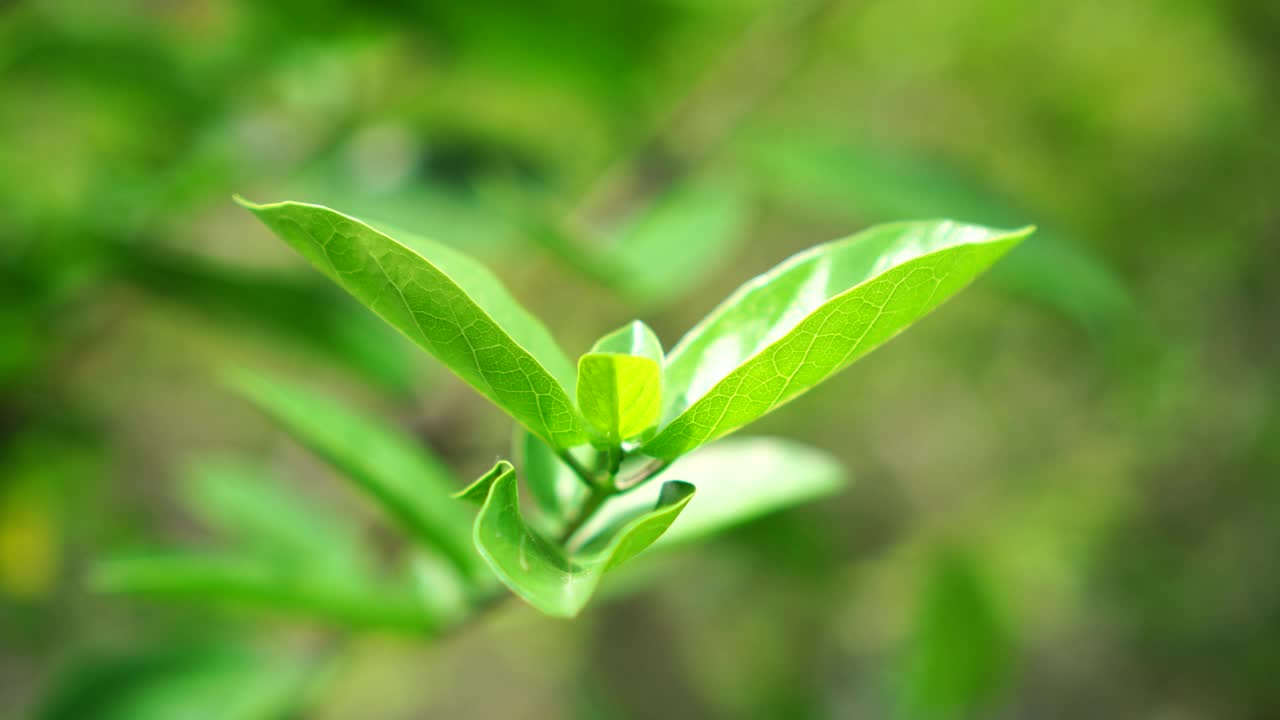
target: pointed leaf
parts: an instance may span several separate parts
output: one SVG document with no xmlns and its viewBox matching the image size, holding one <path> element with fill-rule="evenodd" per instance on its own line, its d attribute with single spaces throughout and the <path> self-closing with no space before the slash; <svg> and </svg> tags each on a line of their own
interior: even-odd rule
<svg viewBox="0 0 1280 720">
<path fill-rule="evenodd" d="M 592 348 L 592 353 L 609 353 L 645 357 L 653 360 L 660 366 L 664 364 L 664 351 L 660 340 L 651 328 L 642 321 L 636 320 L 602 337 Z"/>
<path fill-rule="evenodd" d="M 598 552 L 569 557 L 563 550 L 532 530 L 525 522 L 519 507 L 518 488 L 514 472 L 506 472 L 491 485 L 489 497 L 476 520 L 474 535 L 476 545 L 494 572 L 511 590 L 538 609 L 552 616 L 573 617 L 583 609 L 598 586 L 604 573 L 616 567 L 651 545 L 671 524 L 693 496 L 693 487 L 683 483 L 670 483 L 664 503 L 625 526 Z"/>
<path fill-rule="evenodd" d="M 780 438 L 756 437 L 733 437 L 716 442 L 682 457 L 654 480 L 614 500 L 584 531 L 587 536 L 605 532 L 604 528 L 619 525 L 653 507 L 659 496 L 662 478 L 685 477 L 697 488 L 698 495 L 672 524 L 658 543 L 663 547 L 695 540 L 764 515 L 818 499 L 839 492 L 847 483 L 847 472 L 833 456 L 816 448 Z"/>
<path fill-rule="evenodd" d="M 824 136 L 819 132 L 780 132 L 773 127 L 748 144 L 759 175 L 771 192 L 838 217 L 881 219 L 904 217 L 962 217 L 985 224 L 1012 226 L 1024 221 L 1028 214 L 994 188 L 985 186 L 981 178 L 965 175 L 933 158 L 919 157 L 875 138 L 856 142 Z M 1114 335 L 1130 327 L 1136 312 L 1134 300 L 1116 271 L 1083 244 L 1048 227 L 1039 228 L 1035 238 L 1021 245 L 993 270 L 989 280 L 994 286 L 1030 299 L 1073 320 L 1094 333 Z"/>
<path fill-rule="evenodd" d="M 571 387 L 574 369 L 543 325 L 518 304 L 486 268 L 446 246 L 404 234 L 395 239 L 354 218 L 320 206 L 289 202 L 260 206 L 240 200 L 271 229 L 334 281 L 536 434 L 558 447 L 570 447 L 586 439 L 567 389 Z"/>
<path fill-rule="evenodd" d="M 290 433 L 296 440 L 333 465 L 373 499 L 405 530 L 424 545 L 438 550 L 468 577 L 482 578 L 487 574 L 469 544 L 469 512 L 450 497 L 456 489 L 451 471 L 400 430 L 354 412 L 332 398 L 283 381 L 242 372 L 233 379 L 234 385 L 250 402 Z"/>
<path fill-rule="evenodd" d="M 488 497 L 490 487 L 498 478 L 507 473 L 514 472 L 514 466 L 509 462 L 501 459 L 488 471 L 466 488 L 454 494 L 453 497 L 481 507 Z"/>
<path fill-rule="evenodd" d="M 593 353 L 582 356 L 579 362 L 577 393 L 582 414 L 593 430 L 612 446 L 617 446 L 623 440 L 639 435 L 657 422 L 661 408 L 661 366 L 652 359 L 628 355 Z"/>
<path fill-rule="evenodd" d="M 896 335 L 962 288 L 1032 232 L 1030 228 L 1008 232 L 944 221 L 882 225 L 837 242 L 811 248 L 742 286 L 681 340 L 668 359 L 665 381 L 668 425 L 643 447 L 645 454 L 670 460 L 745 425 L 804 392 Z"/>
</svg>

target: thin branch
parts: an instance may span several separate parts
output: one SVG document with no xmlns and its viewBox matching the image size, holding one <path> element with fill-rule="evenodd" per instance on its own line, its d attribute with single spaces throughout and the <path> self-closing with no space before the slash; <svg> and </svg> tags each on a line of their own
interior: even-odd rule
<svg viewBox="0 0 1280 720">
<path fill-rule="evenodd" d="M 568 450 L 562 450 L 557 454 L 560 458 L 575 474 L 583 483 L 586 487 L 594 492 L 597 487 L 597 478 L 595 474 L 587 468 Z"/>
</svg>

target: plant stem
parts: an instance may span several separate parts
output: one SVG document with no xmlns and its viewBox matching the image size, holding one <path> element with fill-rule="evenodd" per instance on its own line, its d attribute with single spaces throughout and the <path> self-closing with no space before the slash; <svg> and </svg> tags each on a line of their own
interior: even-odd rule
<svg viewBox="0 0 1280 720">
<path fill-rule="evenodd" d="M 595 474 L 574 457 L 570 451 L 566 450 L 562 450 L 557 454 L 560 458 L 578 477 L 586 486 L 594 492 L 597 486 L 597 478 Z"/>
<path fill-rule="evenodd" d="M 586 499 L 576 515 L 568 524 L 562 533 L 559 539 L 561 546 L 565 545 L 595 514 L 615 492 L 612 487 L 598 487 L 593 489 L 592 494 Z"/>
</svg>

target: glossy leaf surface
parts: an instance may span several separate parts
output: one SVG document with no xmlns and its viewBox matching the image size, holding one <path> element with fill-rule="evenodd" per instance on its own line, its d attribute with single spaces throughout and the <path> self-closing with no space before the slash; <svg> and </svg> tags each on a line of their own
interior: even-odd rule
<svg viewBox="0 0 1280 720">
<path fill-rule="evenodd" d="M 800 205 L 842 218 L 963 217 L 970 221 L 1000 226 L 1015 226 L 1028 218 L 1026 211 L 978 178 L 963 174 L 936 159 L 919 156 L 876 139 L 857 142 L 826 136 L 820 132 L 787 134 L 768 131 L 749 145 L 750 154 L 770 192 Z M 1046 225 L 991 271 L 991 284 L 1035 301 L 1075 321 L 1091 332 L 1110 335 L 1124 332 L 1135 320 L 1136 306 L 1121 277 L 1082 242 Z"/>
<path fill-rule="evenodd" d="M 693 487 L 685 483 L 669 483 L 661 504 L 621 528 L 599 551 L 571 556 L 530 528 L 525 522 L 520 510 L 516 477 L 514 471 L 508 471 L 492 481 L 486 502 L 476 519 L 474 537 L 476 545 L 495 573 L 512 591 L 541 611 L 553 616 L 573 617 L 583 609 L 597 588 L 604 574 L 644 550 L 662 535 L 693 497 Z"/>
<path fill-rule="evenodd" d="M 623 440 L 639 435 L 657 422 L 660 412 L 662 377 L 662 367 L 651 358 L 609 353 L 589 353 L 579 360 L 577 393 L 579 406 L 589 426 L 610 445 L 617 445 Z"/>
<path fill-rule="evenodd" d="M 649 358 L 660 365 L 664 364 L 664 351 L 660 340 L 651 328 L 642 321 L 636 320 L 605 335 L 593 345 L 592 353 L 614 353 Z"/>
<path fill-rule="evenodd" d="M 331 398 L 287 382 L 242 372 L 234 380 L 236 387 L 258 408 L 289 432 L 296 440 L 333 465 L 380 505 L 396 522 L 426 546 L 438 550 L 469 577 L 484 577 L 483 567 L 470 546 L 469 512 L 451 497 L 457 488 L 452 473 L 403 432 L 372 418 L 358 414 Z"/>
<path fill-rule="evenodd" d="M 321 271 L 536 434 L 558 447 L 568 447 L 586 440 L 567 388 L 572 388 L 573 367 L 544 326 L 515 301 L 494 275 L 475 261 L 441 244 L 404 234 L 395 239 L 358 220 L 324 207 L 290 202 L 261 205 L 241 203 Z"/>
<path fill-rule="evenodd" d="M 750 422 L 804 392 L 896 335 L 963 287 L 1031 233 L 1030 229 L 1008 232 L 944 221 L 882 225 L 840 241 L 812 247 L 742 286 L 681 340 L 669 358 L 665 377 L 667 426 L 643 448 L 645 453 L 670 460 Z"/>
</svg>

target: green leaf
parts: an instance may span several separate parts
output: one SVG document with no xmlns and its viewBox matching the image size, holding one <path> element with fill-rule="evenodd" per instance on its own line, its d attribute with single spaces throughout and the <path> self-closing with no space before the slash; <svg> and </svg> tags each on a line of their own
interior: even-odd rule
<svg viewBox="0 0 1280 720">
<path fill-rule="evenodd" d="M 610 353 L 649 358 L 660 366 L 664 364 L 664 352 L 661 342 L 651 328 L 642 321 L 636 320 L 602 337 L 592 348 L 592 353 Z"/>
<path fill-rule="evenodd" d="M 466 488 L 454 494 L 455 499 L 463 500 L 477 506 L 482 506 L 487 499 L 490 487 L 498 478 L 507 473 L 514 472 L 514 467 L 509 461 L 499 460 L 492 468 Z"/>
<path fill-rule="evenodd" d="M 1011 641 L 1006 622 L 976 559 L 972 554 L 958 549 L 945 549 L 932 558 L 917 609 L 913 634 L 897 676 L 900 680 L 902 717 L 941 720 L 978 717 L 1006 684 L 1011 664 Z"/>
<path fill-rule="evenodd" d="M 557 448 L 574 446 L 587 439 L 566 388 L 572 388 L 573 367 L 544 326 L 519 305 L 485 267 L 446 246 L 404 234 L 396 240 L 360 221 L 324 207 L 290 202 L 259 206 L 239 200 L 277 234 L 326 275 L 439 360 L 486 397 Z"/>
<path fill-rule="evenodd" d="M 851 142 L 810 132 L 780 132 L 768 131 L 748 145 L 757 173 L 772 192 L 807 207 L 845 218 L 958 217 L 996 226 L 1013 226 L 1025 221 L 1028 214 L 996 190 L 933 159 L 917 156 L 880 141 Z M 1072 320 L 1096 335 L 1114 335 L 1129 330 L 1137 309 L 1128 290 L 1112 268 L 1077 241 L 1043 226 L 1033 239 L 1020 246 L 992 271 L 990 282 L 1001 289 L 1032 300 Z"/>
<path fill-rule="evenodd" d="M 538 508 L 555 524 L 563 523 L 569 509 L 577 507 L 584 499 L 587 489 L 570 467 L 548 446 L 541 439 L 521 428 L 518 432 L 514 454 L 520 465 L 521 473 Z"/>
<path fill-rule="evenodd" d="M 619 273 L 618 279 L 624 291 L 640 303 L 670 302 L 697 283 L 720 264 L 740 238 L 747 218 L 747 202 L 740 188 L 722 177 L 678 184 L 616 232 L 616 239 L 610 247 L 609 257 Z"/>
<path fill-rule="evenodd" d="M 611 446 L 618 446 L 622 441 L 640 434 L 656 424 L 660 413 L 662 374 L 661 366 L 651 358 L 605 353 L 590 353 L 580 358 L 577 391 L 579 406 L 589 425 Z"/>
<path fill-rule="evenodd" d="M 94 569 L 92 583 L 99 591 L 189 603 L 200 607 L 221 607 L 272 611 L 324 620 L 359 627 L 374 627 L 419 633 L 437 630 L 443 623 L 442 619 L 432 616 L 414 593 L 400 587 L 376 587 L 367 581 L 355 582 L 315 574 L 291 565 L 257 558 L 186 551 L 166 551 L 162 553 L 123 553 L 107 558 Z"/>
<path fill-rule="evenodd" d="M 583 609 L 597 588 L 604 574 L 644 550 L 662 535 L 688 503 L 694 493 L 691 485 L 677 482 L 668 483 L 662 502 L 649 512 L 626 525 L 599 551 L 571 556 L 526 525 L 519 507 L 518 487 L 514 471 L 509 471 L 492 481 L 487 500 L 476 519 L 474 534 L 476 546 L 497 576 L 514 592 L 542 612 L 559 617 L 573 617 Z"/>
<path fill-rule="evenodd" d="M 264 720 L 305 715 L 305 705 L 315 682 L 327 670 L 328 655 L 310 661 L 280 653 L 264 653 L 228 642 L 185 638 L 171 645 L 144 648 L 148 641 L 133 643 L 126 650 L 104 654 L 99 651 L 79 652 L 59 670 L 44 691 L 38 710 L 29 716 L 34 720 L 171 720 L 197 715 L 203 720 Z"/>
<path fill-rule="evenodd" d="M 1031 233 L 1031 228 L 1008 232 L 944 221 L 885 224 L 839 241 L 810 248 L 742 286 L 682 339 L 668 359 L 664 385 L 667 399 L 664 415 L 671 422 L 642 448 L 646 454 L 670 460 L 753 421 L 804 392 L 898 334 L 963 287 Z"/>
<path fill-rule="evenodd" d="M 816 448 L 780 438 L 754 437 L 734 437 L 718 441 L 682 457 L 654 480 L 611 501 L 600 515 L 583 530 L 588 537 L 597 534 L 604 528 L 617 526 L 653 507 L 659 496 L 663 478 L 686 477 L 697 489 L 698 495 L 672 524 L 659 542 L 660 547 L 681 544 L 704 537 L 767 514 L 815 500 L 838 492 L 847 485 L 847 472 L 833 456 Z"/>
<path fill-rule="evenodd" d="M 156 247 L 154 243 L 118 242 L 111 249 L 121 275 L 142 289 L 197 312 L 201 318 L 222 322 L 239 332 L 256 330 L 276 344 L 286 342 L 318 358 L 339 364 L 390 390 L 402 394 L 412 387 L 415 371 L 409 346 L 393 330 L 373 317 L 322 278 L 312 273 L 302 274 L 256 271 L 211 261 L 193 253 L 181 253 Z"/>
<path fill-rule="evenodd" d="M 255 556 L 296 563 L 349 576 L 364 575 L 368 568 L 355 528 L 341 518 L 319 510 L 297 494 L 286 491 L 280 480 L 251 463 L 222 459 L 208 459 L 191 465 L 185 472 L 183 487 L 184 503 L 192 513 Z"/>
<path fill-rule="evenodd" d="M 398 430 L 372 418 L 357 414 L 332 398 L 283 381 L 249 373 L 238 373 L 233 379 L 234 386 L 261 411 L 283 427 L 295 439 L 334 466 L 374 500 L 395 521 L 421 543 L 442 553 L 467 576 L 477 580 L 488 575 L 470 546 L 470 513 L 451 498 L 456 488 L 453 474 L 415 441 Z"/>
</svg>

